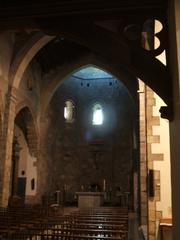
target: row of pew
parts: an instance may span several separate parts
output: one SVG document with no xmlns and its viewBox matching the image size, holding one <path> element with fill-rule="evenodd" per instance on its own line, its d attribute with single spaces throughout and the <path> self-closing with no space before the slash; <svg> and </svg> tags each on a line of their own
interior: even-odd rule
<svg viewBox="0 0 180 240">
<path fill-rule="evenodd" d="M 121 240 L 128 240 L 128 212 L 126 208 L 107 208 L 103 207 L 99 208 L 78 210 L 73 212 L 69 214 L 65 214 L 57 208 L 56 210 L 49 209 L 45 209 L 41 206 L 37 207 L 33 207 L 13 208 L 0 208 L 0 239 L 5 240 L 5 239 L 10 240 L 10 239 L 19 240 L 61 240 L 59 239 L 68 240 L 84 239 L 87 240 L 94 239 Z"/>
</svg>

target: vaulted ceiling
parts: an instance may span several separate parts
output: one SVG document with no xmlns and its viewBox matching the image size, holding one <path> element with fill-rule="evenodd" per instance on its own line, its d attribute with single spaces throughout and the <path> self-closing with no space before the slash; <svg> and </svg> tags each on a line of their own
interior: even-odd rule
<svg viewBox="0 0 180 240">
<path fill-rule="evenodd" d="M 27 1 L 17 0 L 16 4 L 11 1 L 6 0 L 0 4 L 0 30 L 12 30 L 18 32 L 26 31 L 29 34 L 37 31 L 41 31 L 45 34 L 54 36 L 67 40 L 62 44 L 50 44 L 48 48 L 44 49 L 38 56 L 43 68 L 47 54 L 51 60 L 46 62 L 45 66 L 50 66 L 51 62 L 57 64 L 57 56 L 61 50 L 67 62 L 71 57 L 71 51 L 76 55 L 78 51 L 83 53 L 89 51 L 118 68 L 124 69 L 137 77 L 142 79 L 163 98 L 166 103 L 170 106 L 172 101 L 171 92 L 171 81 L 169 75 L 168 68 L 154 58 L 168 48 L 168 30 L 167 20 L 168 0 L 97 0 L 74 0 L 34 1 L 36 0 Z M 151 49 L 148 51 L 142 47 L 142 33 L 144 32 L 151 37 L 147 39 L 153 39 L 154 37 L 153 23 L 156 18 L 162 23 L 163 27 L 162 31 L 156 35 L 160 41 L 160 46 L 157 50 Z M 149 40 L 149 46 L 154 45 Z"/>
</svg>

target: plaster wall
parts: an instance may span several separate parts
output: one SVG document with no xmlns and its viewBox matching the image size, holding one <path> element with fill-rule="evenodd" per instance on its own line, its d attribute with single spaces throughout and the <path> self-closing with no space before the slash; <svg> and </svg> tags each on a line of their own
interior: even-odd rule
<svg viewBox="0 0 180 240">
<path fill-rule="evenodd" d="M 36 186 L 34 190 L 31 189 L 31 181 L 34 177 L 35 181 L 35 185 L 36 185 L 37 179 L 37 175 L 36 166 L 34 166 L 34 162 L 36 162 L 36 158 L 30 155 L 29 149 L 23 133 L 21 129 L 17 126 L 15 124 L 15 129 L 14 133 L 16 137 L 17 136 L 20 147 L 21 148 L 20 153 L 19 161 L 18 166 L 18 177 L 22 177 L 26 178 L 26 196 L 34 196 L 36 193 Z M 24 171 L 24 175 L 23 173 Z"/>
<path fill-rule="evenodd" d="M 29 154 L 28 153 L 27 162 L 27 168 L 26 172 L 27 172 L 26 192 L 26 196 L 35 196 L 37 191 L 37 168 L 35 162 L 36 164 L 37 159 Z M 32 179 L 34 179 L 34 184 L 35 182 L 34 189 L 32 189 L 31 184 Z"/>
</svg>

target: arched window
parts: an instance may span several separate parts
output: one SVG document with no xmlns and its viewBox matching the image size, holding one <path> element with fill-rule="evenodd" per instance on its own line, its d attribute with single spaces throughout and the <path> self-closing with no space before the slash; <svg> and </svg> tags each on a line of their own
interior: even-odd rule
<svg viewBox="0 0 180 240">
<path fill-rule="evenodd" d="M 74 105 L 72 101 L 68 100 L 65 102 L 64 113 L 64 117 L 66 120 L 66 122 L 73 122 L 74 118 Z"/>
<path fill-rule="evenodd" d="M 93 115 L 92 124 L 95 125 L 102 125 L 103 123 L 103 110 L 101 105 L 99 104 L 95 104 L 93 107 Z"/>
</svg>

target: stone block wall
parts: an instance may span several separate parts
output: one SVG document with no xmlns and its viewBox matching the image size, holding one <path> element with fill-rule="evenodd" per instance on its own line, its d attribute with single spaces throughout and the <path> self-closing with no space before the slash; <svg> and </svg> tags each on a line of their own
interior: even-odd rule
<svg viewBox="0 0 180 240">
<path fill-rule="evenodd" d="M 105 80 L 103 79 L 89 82 L 80 80 L 71 77 L 63 83 L 56 92 L 51 101 L 47 115 L 46 124 L 46 133 L 41 140 L 41 144 L 43 144 L 45 152 L 39 164 L 43 168 L 43 161 L 47 164 L 43 170 L 41 172 L 45 174 L 48 179 L 46 186 L 45 192 L 52 192 L 56 190 L 65 188 L 67 200 L 72 202 L 75 192 L 83 189 L 88 191 L 91 184 L 98 184 L 102 190 L 104 178 L 106 182 L 106 188 L 111 199 L 114 199 L 116 187 L 120 187 L 123 192 L 130 192 L 130 183 L 132 175 L 132 132 L 134 107 L 128 94 L 123 85 L 119 83 L 117 79 Z M 101 103 L 104 111 L 104 122 L 102 126 L 96 126 L 92 125 L 92 112 L 93 104 L 97 102 Z M 73 123 L 67 123 L 64 118 L 64 102 L 69 99 L 72 100 L 75 106 L 74 119 Z M 93 144 L 99 140 L 100 144 Z"/>
<path fill-rule="evenodd" d="M 161 184 L 162 186 L 161 172 L 156 166 L 158 161 L 164 161 L 163 145 L 158 152 L 153 151 L 153 146 L 156 144 L 161 144 L 161 140 L 162 136 L 154 133 L 153 128 L 160 126 L 160 116 L 154 113 L 154 107 L 159 108 L 157 107 L 161 107 L 157 105 L 155 94 L 152 90 L 141 82 L 140 83 L 140 149 L 141 155 L 140 153 L 141 165 L 141 225 L 146 224 L 147 228 L 148 235 L 150 240 L 155 240 L 157 235 L 158 230 L 157 225 L 162 216 L 162 210 L 159 210 L 157 203 L 161 200 Z M 153 170 L 153 178 L 154 196 L 149 196 L 148 176 L 149 170 Z M 165 181 L 170 181 L 170 179 L 168 180 Z"/>
<path fill-rule="evenodd" d="M 3 143 L 1 153 L 2 151 L 2 161 L 1 165 L 2 167 L 1 171 L 2 179 L 2 206 L 7 206 L 10 194 L 11 184 L 11 178 L 12 156 L 12 141 L 14 133 L 14 122 L 17 114 L 22 108 L 27 107 L 31 113 L 31 122 L 30 119 L 27 119 L 28 131 L 28 140 L 32 151 L 31 153 L 35 156 L 39 155 L 37 151 L 38 147 L 37 124 L 38 105 L 37 102 L 39 102 L 39 93 L 37 89 L 38 81 L 35 81 L 35 77 L 32 75 L 32 80 L 35 84 L 33 89 L 29 90 L 26 83 L 27 77 L 27 73 L 30 72 L 32 73 L 32 66 L 30 66 L 25 73 L 22 79 L 20 84 L 19 89 L 13 88 L 9 88 L 6 94 L 5 102 L 5 106 L 3 129 L 3 137 L 2 141 Z M 34 126 L 32 126 L 32 120 L 33 122 Z M 35 73 L 37 71 L 34 69 Z"/>
<path fill-rule="evenodd" d="M 147 149 L 148 167 L 149 171 L 150 169 L 154 170 L 154 177 L 153 181 L 154 189 L 154 195 L 153 197 L 149 197 L 148 204 L 148 208 L 149 232 L 149 239 L 151 240 L 155 240 L 156 238 L 156 233 L 157 229 L 156 224 L 157 218 L 159 215 L 157 214 L 156 203 L 160 198 L 160 193 L 159 184 L 156 183 L 160 183 L 160 173 L 159 171 L 155 171 L 154 165 L 154 161 L 161 159 L 163 160 L 163 153 L 154 154 L 152 151 L 152 144 L 155 143 L 159 143 L 160 141 L 160 136 L 158 135 L 154 135 L 153 131 L 153 127 L 155 126 L 159 126 L 160 124 L 160 117 L 158 116 L 154 116 L 153 112 L 153 108 L 156 104 L 156 99 L 155 101 L 154 93 L 150 88 L 146 86 L 147 102 L 147 127 L 148 131 L 147 138 Z"/>
</svg>

